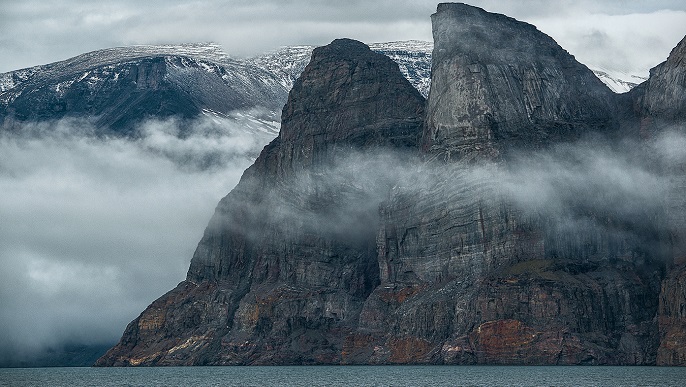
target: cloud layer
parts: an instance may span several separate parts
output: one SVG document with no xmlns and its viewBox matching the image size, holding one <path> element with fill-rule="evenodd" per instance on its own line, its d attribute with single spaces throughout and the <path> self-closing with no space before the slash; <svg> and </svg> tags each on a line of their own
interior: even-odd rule
<svg viewBox="0 0 686 387">
<path fill-rule="evenodd" d="M 141 128 L 145 134 L 141 140 L 109 139 L 83 135 L 85 122 L 65 121 L 26 126 L 23 136 L 0 135 L 0 220 L 0 264 L 3 268 L 0 277 L 0 356 L 30 356 L 33 352 L 65 344 L 95 344 L 115 342 L 127 324 L 151 302 L 183 280 L 192 254 L 219 199 L 230 191 L 263 146 L 273 138 L 274 133 L 252 134 L 235 119 L 206 118 L 196 121 L 189 136 L 180 139 L 175 135 L 180 130 L 176 121 L 150 121 Z"/>
<path fill-rule="evenodd" d="M 141 1 L 122 0 L 103 3 L 80 0 L 45 1 L 28 0 L 19 2 L 4 2 L 0 19 L 0 73 L 64 59 L 89 51 L 110 47 L 137 44 L 158 44 L 214 41 L 222 44 L 229 53 L 236 56 L 254 55 L 285 45 L 311 44 L 323 45 L 336 38 L 349 37 L 369 43 L 412 39 L 431 40 L 430 14 L 435 12 L 437 1 L 393 1 L 389 0 L 340 2 L 324 0 L 313 1 L 297 0 L 281 1 L 269 0 L 247 1 L 243 0 L 159 1 Z M 474 0 L 469 3 L 493 12 L 502 13 L 536 25 L 585 63 L 630 72 L 643 72 L 665 59 L 671 49 L 686 33 L 686 4 L 673 0 L 630 2 L 617 0 L 598 2 L 588 0 L 547 2 L 539 0 L 508 1 Z"/>
</svg>

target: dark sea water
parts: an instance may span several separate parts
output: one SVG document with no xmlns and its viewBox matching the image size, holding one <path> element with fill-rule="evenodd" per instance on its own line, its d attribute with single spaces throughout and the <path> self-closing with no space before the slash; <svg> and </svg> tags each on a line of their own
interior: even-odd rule
<svg viewBox="0 0 686 387">
<path fill-rule="evenodd" d="M 0 385 L 5 386 L 234 386 L 459 386 L 686 386 L 686 368 L 656 367 L 553 367 L 539 366 L 535 367 L 479 366 L 286 366 L 282 367 L 171 367 L 149 368 L 44 368 L 0 369 Z"/>
</svg>

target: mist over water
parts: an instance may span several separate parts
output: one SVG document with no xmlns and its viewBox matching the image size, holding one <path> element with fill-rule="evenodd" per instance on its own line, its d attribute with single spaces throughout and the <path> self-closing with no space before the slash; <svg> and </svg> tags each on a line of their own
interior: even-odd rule
<svg viewBox="0 0 686 387">
<path fill-rule="evenodd" d="M 219 199 L 233 188 L 243 172 L 276 133 L 265 130 L 256 133 L 247 127 L 252 124 L 238 117 L 208 117 L 181 124 L 174 120 L 146 122 L 140 126 L 140 139 L 111 138 L 93 135 L 95 129 L 85 120 L 71 120 L 26 124 L 19 134 L 0 134 L 0 251 L 0 327 L 0 364 L 32 357 L 48 349 L 57 349 L 66 344 L 80 345 L 115 344 L 128 323 L 151 302 L 184 279 L 192 254 Z"/>
</svg>

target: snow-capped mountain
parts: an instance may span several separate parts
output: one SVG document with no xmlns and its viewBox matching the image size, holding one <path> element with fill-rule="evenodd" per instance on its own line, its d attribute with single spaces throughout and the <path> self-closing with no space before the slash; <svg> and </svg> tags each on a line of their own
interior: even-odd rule
<svg viewBox="0 0 686 387">
<path fill-rule="evenodd" d="M 115 48 L 91 52 L 61 62 L 0 74 L 0 124 L 6 129 L 13 130 L 20 122 L 62 119 L 66 117 L 90 117 L 96 127 L 104 131 L 127 135 L 135 135 L 135 125 L 148 118 L 162 118 L 171 117 L 192 118 L 207 112 L 224 116 L 236 110 L 264 111 L 268 117 L 280 109 L 287 96 L 288 90 L 273 73 L 245 61 L 232 59 L 214 44 L 193 44 L 176 46 L 139 46 Z"/>
<path fill-rule="evenodd" d="M 415 87 L 427 98 L 430 84 L 431 58 L 433 47 L 431 42 L 411 40 L 412 41 L 402 41 L 382 43 L 373 43 L 368 45 L 372 50 L 382 53 L 388 56 L 398 64 L 401 71 L 414 87 Z M 290 90 L 294 82 L 308 63 L 312 52 L 315 47 L 304 45 L 283 47 L 275 51 L 247 59 L 246 61 L 264 69 L 280 77 L 282 84 Z"/>
<path fill-rule="evenodd" d="M 402 73 L 421 94 L 428 97 L 431 80 L 431 66 L 433 42 L 412 40 L 369 44 L 369 47 L 373 50 L 387 55 L 397 63 Z M 284 86 L 289 89 L 308 63 L 314 46 L 288 46 L 269 53 L 246 59 L 251 63 L 279 76 Z M 625 93 L 648 78 L 636 75 L 595 66 L 589 64 L 589 67 L 599 79 L 605 83 L 614 93 Z"/>
<path fill-rule="evenodd" d="M 88 117 L 102 132 L 136 136 L 135 125 L 148 118 L 164 118 L 171 117 L 192 118 L 202 114 L 227 117 L 238 111 L 251 111 L 253 124 L 260 127 L 260 122 L 269 122 L 269 131 L 279 119 L 281 109 L 294 82 L 308 63 L 314 46 L 296 46 L 284 47 L 272 52 L 246 59 L 232 58 L 214 43 L 197 44 L 119 47 L 91 52 L 63 61 L 0 74 L 0 126 L 6 130 L 16 130 L 19 122 L 53 120 L 68 117 Z M 369 44 L 372 50 L 385 54 L 397 62 L 403 75 L 426 97 L 430 87 L 432 43 L 420 40 Z M 626 92 L 645 79 L 637 76 L 595 67 L 593 72 L 616 93 Z"/>
<path fill-rule="evenodd" d="M 605 69 L 607 68 L 589 66 L 589 67 L 599 79 L 605 83 L 610 89 L 616 93 L 626 93 L 639 84 L 647 80 L 649 78 L 641 76 L 620 71 Z"/>
</svg>

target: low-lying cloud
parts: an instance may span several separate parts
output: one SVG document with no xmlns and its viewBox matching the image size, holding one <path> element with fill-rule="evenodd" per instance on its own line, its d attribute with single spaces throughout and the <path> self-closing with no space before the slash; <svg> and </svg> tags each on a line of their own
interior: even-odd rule
<svg viewBox="0 0 686 387">
<path fill-rule="evenodd" d="M 177 121 L 149 121 L 141 125 L 142 138 L 136 140 L 96 137 L 86 121 L 70 120 L 26 125 L 21 135 L 0 134 L 0 264 L 3 268 L 0 277 L 0 363 L 28 358 L 49 348 L 58 348 L 65 344 L 99 344 L 116 342 L 127 323 L 137 316 L 148 304 L 183 280 L 192 254 L 219 199 L 230 191 L 260 151 L 276 134 L 268 124 L 261 133 L 246 129 L 254 119 L 254 111 L 228 118 L 208 117 L 184 125 L 193 129 L 178 138 L 181 129 Z"/>
<path fill-rule="evenodd" d="M 191 257 L 218 200 L 231 190 L 262 148 L 276 133 L 270 129 L 258 133 L 246 126 L 274 128 L 255 123 L 254 112 L 227 118 L 210 117 L 196 122 L 184 136 L 177 121 L 152 121 L 141 125 L 142 138 L 135 140 L 91 136 L 87 125 L 74 120 L 27 126 L 22 135 L 0 135 L 0 263 L 4 269 L 0 275 L 0 363 L 66 344 L 115 343 L 128 323 L 150 303 L 184 279 Z M 314 226 L 316 231 L 356 237 L 378 224 L 380 209 L 402 196 L 410 198 L 436 194 L 457 195 L 490 192 L 502 195 L 524 214 L 543 219 L 561 232 L 584 229 L 586 234 L 598 232 L 614 233 L 621 239 L 639 238 L 646 248 L 660 248 L 649 232 L 671 232 L 684 218 L 685 201 L 680 193 L 686 182 L 682 166 L 686 164 L 686 138 L 681 127 L 648 141 L 610 141 L 592 137 L 573 144 L 562 144 L 540 151 L 516 154 L 509 162 L 496 164 L 446 165 L 419 161 L 418 155 L 378 150 L 337 155 L 331 164 L 292 177 L 289 196 L 278 191 L 266 192 L 264 202 L 273 222 L 282 222 L 288 229 L 295 223 Z"/>
<path fill-rule="evenodd" d="M 357 236 L 368 239 L 380 220 L 378 212 L 398 210 L 416 216 L 437 210 L 431 206 L 439 205 L 445 213 L 461 214 L 459 218 L 477 220 L 471 212 L 483 202 L 487 206 L 504 200 L 521 215 L 517 222 L 543 228 L 560 246 L 546 246 L 552 249 L 562 247 L 561 255 L 603 240 L 615 246 L 624 246 L 613 252 L 623 256 L 590 257 L 596 259 L 632 258 L 667 259 L 680 223 L 684 223 L 686 202 L 679 193 L 686 185 L 686 177 L 681 166 L 686 165 L 686 136 L 677 128 L 650 140 L 610 140 L 594 136 L 572 143 L 559 144 L 544 150 L 516 153 L 504 163 L 483 162 L 474 164 L 429 162 L 420 162 L 418 156 L 386 150 L 360 151 L 337 155 L 331 164 L 315 170 L 301 171 L 282 183 L 252 210 L 256 217 L 284 227 L 283 231 L 286 236 L 299 227 L 306 233 Z M 572 250 L 564 251 L 565 244 L 571 244 Z"/>
</svg>

